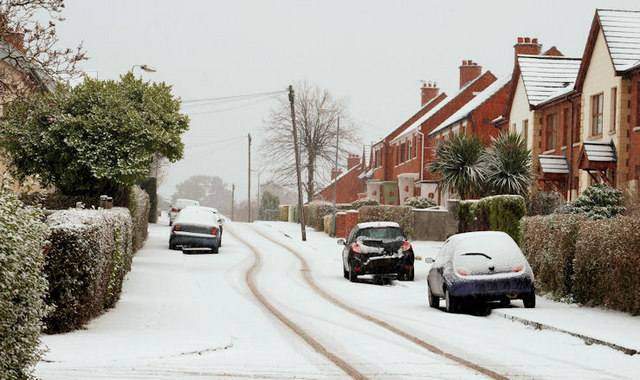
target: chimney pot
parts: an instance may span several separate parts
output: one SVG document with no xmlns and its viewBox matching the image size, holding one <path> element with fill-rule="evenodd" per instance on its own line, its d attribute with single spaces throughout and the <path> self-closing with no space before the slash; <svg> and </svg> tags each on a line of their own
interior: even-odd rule
<svg viewBox="0 0 640 380">
<path fill-rule="evenodd" d="M 524 40 L 525 43 L 530 43 L 531 41 L 530 37 L 525 37 Z"/>
<path fill-rule="evenodd" d="M 533 38 L 532 41 L 532 43 L 537 44 L 538 42 L 538 38 Z"/>
<path fill-rule="evenodd" d="M 517 43 L 521 43 L 520 44 L 524 42 L 523 39 L 523 37 L 518 37 L 517 39 Z"/>
</svg>

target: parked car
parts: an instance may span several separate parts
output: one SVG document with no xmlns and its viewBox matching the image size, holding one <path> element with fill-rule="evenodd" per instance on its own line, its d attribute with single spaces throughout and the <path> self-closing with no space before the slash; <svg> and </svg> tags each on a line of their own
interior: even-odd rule
<svg viewBox="0 0 640 380">
<path fill-rule="evenodd" d="M 429 305 L 438 309 L 440 299 L 445 298 L 447 312 L 457 312 L 465 302 L 472 300 L 482 302 L 498 299 L 505 307 L 513 299 L 522 299 L 525 308 L 535 308 L 535 287 L 534 276 L 529 264 L 514 240 L 504 232 L 492 231 L 482 231 L 453 235 L 444 243 L 435 259 L 425 258 L 426 263 L 433 263 L 427 277 Z"/>
<path fill-rule="evenodd" d="M 169 249 L 180 249 L 184 252 L 197 251 L 210 251 L 214 253 L 218 253 L 221 239 L 220 227 L 213 213 L 199 206 L 187 206 L 180 211 L 172 226 L 169 241 Z"/>
<path fill-rule="evenodd" d="M 198 201 L 189 199 L 184 199 L 180 198 L 176 200 L 176 202 L 170 207 L 169 216 L 169 225 L 171 226 L 173 223 L 178 214 L 184 207 L 189 206 L 199 206 L 200 204 Z"/>
<path fill-rule="evenodd" d="M 213 213 L 215 218 L 219 225 L 220 229 L 220 246 L 222 245 L 222 241 L 223 227 L 225 221 L 226 221 L 218 211 L 216 208 L 201 206 L 204 209 Z"/>
<path fill-rule="evenodd" d="M 414 253 L 411 245 L 401 227 L 396 222 L 370 222 L 357 224 L 351 231 L 347 239 L 338 239 L 338 245 L 345 245 L 343 252 L 343 275 L 352 282 L 356 281 L 358 276 L 368 274 L 396 274 L 398 279 L 402 280 L 413 281 L 414 277 Z"/>
</svg>

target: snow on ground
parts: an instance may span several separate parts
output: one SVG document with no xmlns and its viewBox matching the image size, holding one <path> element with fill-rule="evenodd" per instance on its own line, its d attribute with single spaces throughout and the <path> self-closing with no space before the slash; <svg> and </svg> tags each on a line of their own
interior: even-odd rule
<svg viewBox="0 0 640 380">
<path fill-rule="evenodd" d="M 278 222 L 261 222 L 251 224 L 227 223 L 219 255 L 187 255 L 167 249 L 169 229 L 167 225 L 150 225 L 150 234 L 144 248 L 135 256 L 131 272 L 127 275 L 122 296 L 116 307 L 90 323 L 86 329 L 64 334 L 43 336 L 43 343 L 50 350 L 36 369 L 36 375 L 43 379 L 224 377 L 229 378 L 344 378 L 345 374 L 294 334 L 259 305 L 247 286 L 244 276 L 253 262 L 253 255 L 233 234 L 259 247 L 263 263 L 257 272 L 256 282 L 259 288 L 281 312 L 296 322 L 319 342 L 372 378 L 467 378 L 478 374 L 384 331 L 329 303 L 310 290 L 302 278 L 300 264 L 290 252 L 267 241 L 254 230 L 267 234 L 293 248 L 308 262 L 314 281 L 322 288 L 344 302 L 435 345 L 444 351 L 459 356 L 511 378 L 636 378 L 640 370 L 640 355 L 631 356 L 601 345 L 587 345 L 580 339 L 557 331 L 539 330 L 505 318 L 511 315 L 535 321 L 635 349 L 640 349 L 640 318 L 621 313 L 554 302 L 538 296 L 536 309 L 523 309 L 521 301 L 514 301 L 511 307 L 493 309 L 489 315 L 451 314 L 428 307 L 426 292 L 427 263 L 417 260 L 415 282 L 394 281 L 381 287 L 369 275 L 357 284 L 342 278 L 341 246 L 325 234 L 307 229 L 308 242 L 300 242 L 300 225 Z M 412 242 L 417 257 L 434 257 L 441 242 Z"/>
</svg>

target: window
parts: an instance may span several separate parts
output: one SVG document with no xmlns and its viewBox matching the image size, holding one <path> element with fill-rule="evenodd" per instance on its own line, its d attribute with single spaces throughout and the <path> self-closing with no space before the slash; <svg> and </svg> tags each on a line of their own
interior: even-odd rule
<svg viewBox="0 0 640 380">
<path fill-rule="evenodd" d="M 557 129 L 557 114 L 553 114 L 547 115 L 546 132 L 546 150 L 551 150 L 556 148 L 556 144 L 557 140 L 556 141 Z"/>
<path fill-rule="evenodd" d="M 603 94 L 599 94 L 591 97 L 591 135 L 601 135 L 603 128 L 603 102 L 604 98 Z"/>
<path fill-rule="evenodd" d="M 374 163 L 375 163 L 374 167 L 378 167 L 380 166 L 379 157 L 379 150 L 376 150 L 375 153 Z"/>
<path fill-rule="evenodd" d="M 528 119 L 524 119 L 526 120 L 523 120 L 523 138 L 525 142 L 526 143 L 528 139 Z"/>
<path fill-rule="evenodd" d="M 610 129 L 609 127 L 610 132 L 615 132 L 616 130 L 617 108 L 617 87 L 615 87 L 611 89 L 611 118 Z"/>
<path fill-rule="evenodd" d="M 413 149 L 413 137 L 408 143 L 408 159 L 414 158 L 413 157 L 414 152 Z"/>
<path fill-rule="evenodd" d="M 400 162 L 404 162 L 406 159 L 406 142 L 403 142 L 400 147 Z"/>
</svg>

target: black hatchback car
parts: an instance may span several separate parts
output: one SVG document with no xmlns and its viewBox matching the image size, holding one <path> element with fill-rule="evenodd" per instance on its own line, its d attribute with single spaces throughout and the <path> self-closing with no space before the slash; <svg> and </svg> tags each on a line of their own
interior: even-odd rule
<svg viewBox="0 0 640 380">
<path fill-rule="evenodd" d="M 388 274 L 397 274 L 398 280 L 413 281 L 414 277 L 414 253 L 411 245 L 401 227 L 396 222 L 371 222 L 357 224 L 351 231 L 347 239 L 338 239 L 338 245 L 345 245 L 343 252 L 343 275 L 352 282 L 356 282 L 358 275 L 373 274 L 383 275 Z"/>
</svg>

